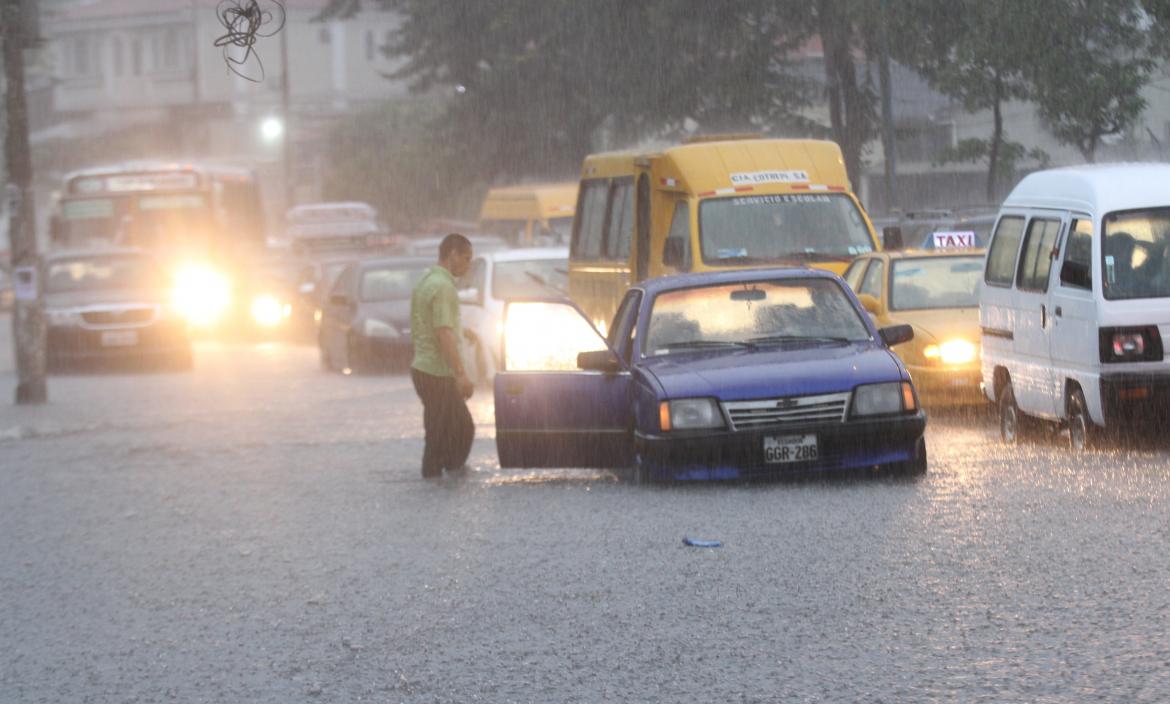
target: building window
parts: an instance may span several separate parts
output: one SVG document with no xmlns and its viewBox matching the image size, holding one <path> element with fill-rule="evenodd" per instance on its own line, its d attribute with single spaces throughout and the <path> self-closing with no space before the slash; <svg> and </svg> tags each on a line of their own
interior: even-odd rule
<svg viewBox="0 0 1170 704">
<path fill-rule="evenodd" d="M 162 37 L 161 55 L 160 68 L 164 70 L 174 70 L 179 68 L 179 45 L 178 38 L 174 30 L 168 29 Z"/>
<path fill-rule="evenodd" d="M 137 76 L 143 74 L 143 48 L 141 39 L 134 39 L 131 44 L 131 66 L 132 74 Z"/>
<path fill-rule="evenodd" d="M 124 73 L 124 68 L 123 43 L 120 37 L 114 37 L 111 42 L 112 64 L 112 71 L 114 76 L 121 77 Z"/>
</svg>

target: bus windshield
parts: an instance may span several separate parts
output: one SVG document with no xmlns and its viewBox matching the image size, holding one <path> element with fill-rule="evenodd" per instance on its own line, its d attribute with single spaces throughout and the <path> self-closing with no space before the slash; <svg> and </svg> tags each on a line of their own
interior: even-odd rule
<svg viewBox="0 0 1170 704">
<path fill-rule="evenodd" d="M 870 233 L 855 202 L 845 194 L 823 194 L 817 193 L 750 196 L 709 199 L 701 203 L 699 216 L 702 257 L 710 265 L 739 263 L 746 260 L 770 261 L 835 259 L 844 261 L 873 250 Z"/>
</svg>

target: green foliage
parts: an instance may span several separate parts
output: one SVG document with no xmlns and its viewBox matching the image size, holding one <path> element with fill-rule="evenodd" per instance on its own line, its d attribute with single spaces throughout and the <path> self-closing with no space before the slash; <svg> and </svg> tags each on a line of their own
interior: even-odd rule
<svg viewBox="0 0 1170 704">
<path fill-rule="evenodd" d="M 1030 161 L 1038 164 L 1040 168 L 1047 168 L 1050 163 L 1050 156 L 1044 150 L 1037 148 L 1029 149 L 1021 143 L 1010 141 L 1002 141 L 1000 147 L 997 166 L 1000 177 L 1009 178 L 1015 174 L 1017 166 L 1024 161 Z M 975 138 L 961 140 L 955 145 L 940 152 L 932 162 L 936 166 L 951 163 L 985 163 L 989 161 L 992 145 L 991 140 Z"/>
</svg>

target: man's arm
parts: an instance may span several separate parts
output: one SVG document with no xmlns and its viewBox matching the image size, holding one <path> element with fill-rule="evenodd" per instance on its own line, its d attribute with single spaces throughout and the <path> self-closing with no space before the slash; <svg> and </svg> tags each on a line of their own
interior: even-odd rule
<svg viewBox="0 0 1170 704">
<path fill-rule="evenodd" d="M 466 375 L 458 349 L 457 340 L 452 328 L 444 326 L 435 329 L 436 335 L 443 360 L 452 371 L 455 377 L 456 384 L 464 398 L 470 398 L 473 391 L 473 385 Z"/>
</svg>

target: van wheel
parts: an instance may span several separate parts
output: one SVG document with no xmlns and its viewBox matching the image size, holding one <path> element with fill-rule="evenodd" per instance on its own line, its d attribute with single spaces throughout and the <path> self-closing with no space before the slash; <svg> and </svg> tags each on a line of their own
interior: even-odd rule
<svg viewBox="0 0 1170 704">
<path fill-rule="evenodd" d="M 1087 410 L 1087 406 L 1081 389 L 1075 387 L 1070 394 L 1067 401 L 1067 422 L 1069 434 L 1069 447 L 1074 452 L 1082 452 L 1092 449 L 1097 443 L 1096 428 Z"/>
<path fill-rule="evenodd" d="M 1007 381 L 1001 391 L 999 397 L 999 424 L 1001 440 L 1006 445 L 1015 445 L 1020 442 L 1023 428 L 1022 416 L 1014 397 L 1014 392 L 1010 381 Z"/>
</svg>

